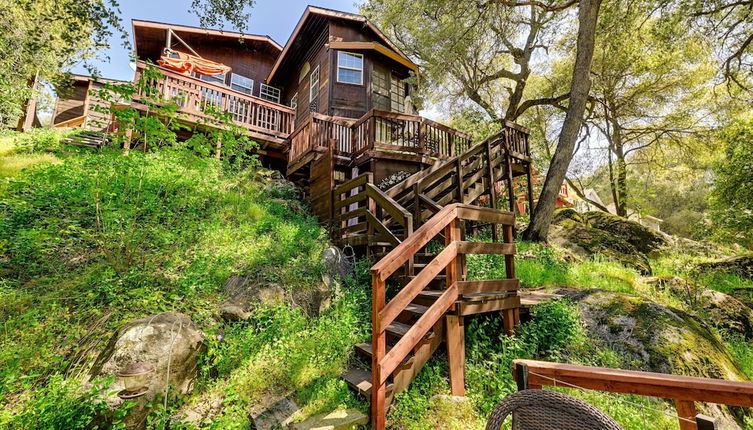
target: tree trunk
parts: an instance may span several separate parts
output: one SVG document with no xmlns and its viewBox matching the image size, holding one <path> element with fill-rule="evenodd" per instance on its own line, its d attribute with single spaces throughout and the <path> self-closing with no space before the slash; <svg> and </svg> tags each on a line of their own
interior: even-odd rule
<svg viewBox="0 0 753 430">
<path fill-rule="evenodd" d="M 615 147 L 616 165 L 616 181 L 613 186 L 616 186 L 615 194 L 617 197 L 615 201 L 615 211 L 616 215 L 627 218 L 627 200 L 628 196 L 627 183 L 627 167 L 623 148 L 621 143 Z"/>
<path fill-rule="evenodd" d="M 579 7 L 579 26 L 576 57 L 571 85 L 570 98 L 565 120 L 559 138 L 558 144 L 551 162 L 542 191 L 528 227 L 524 233 L 524 238 L 528 240 L 546 241 L 555 206 L 557 197 L 571 161 L 581 126 L 582 120 L 591 86 L 590 72 L 594 49 L 596 27 L 601 0 L 581 0 Z"/>
</svg>

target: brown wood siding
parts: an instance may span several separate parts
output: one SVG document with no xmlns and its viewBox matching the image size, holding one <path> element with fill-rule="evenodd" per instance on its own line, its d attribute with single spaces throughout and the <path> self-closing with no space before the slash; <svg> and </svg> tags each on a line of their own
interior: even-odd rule
<svg viewBox="0 0 753 430">
<path fill-rule="evenodd" d="M 222 63 L 232 68 L 232 72 L 253 79 L 254 83 L 253 96 L 259 96 L 260 84 L 264 82 L 270 73 L 279 52 L 264 42 L 238 39 L 234 38 L 176 31 L 178 35 L 202 57 Z M 166 30 L 149 28 L 136 28 L 136 42 L 140 60 L 156 62 L 160 57 L 166 41 Z M 173 37 L 173 50 L 189 53 L 191 52 L 187 49 Z"/>
<path fill-rule="evenodd" d="M 53 119 L 53 125 L 61 123 L 84 115 L 88 86 L 88 81 L 75 81 L 71 87 L 63 88 L 59 90 L 58 98 L 56 104 Z"/>
<path fill-rule="evenodd" d="M 298 93 L 298 103 L 296 111 L 296 127 L 301 124 L 308 118 L 310 110 L 310 102 L 309 98 L 310 92 L 310 74 L 319 66 L 319 93 L 316 112 L 327 114 L 329 105 L 329 81 L 330 77 L 329 52 L 325 45 L 329 35 L 327 27 L 315 38 L 301 62 L 292 69 L 286 70 L 284 78 L 279 81 L 283 83 L 283 96 L 284 104 L 289 105 L 292 97 Z M 299 84 L 300 72 L 307 61 L 310 68 Z"/>
<path fill-rule="evenodd" d="M 93 82 L 89 94 L 89 106 L 87 114 L 87 121 L 86 128 L 91 130 L 100 131 L 107 131 L 111 123 L 111 115 L 108 111 L 110 107 L 99 96 L 99 91 L 103 89 L 103 84 L 99 82 Z"/>
<path fill-rule="evenodd" d="M 331 217 L 331 194 L 334 186 L 332 153 L 329 151 L 312 163 L 310 169 L 310 198 L 312 213 L 321 220 L 329 220 Z"/>
</svg>

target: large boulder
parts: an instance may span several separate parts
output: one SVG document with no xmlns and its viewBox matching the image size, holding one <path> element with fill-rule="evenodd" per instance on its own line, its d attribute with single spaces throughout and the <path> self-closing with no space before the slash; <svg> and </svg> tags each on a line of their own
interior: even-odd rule
<svg viewBox="0 0 753 430">
<path fill-rule="evenodd" d="M 91 370 L 91 377 L 113 376 L 133 363 L 147 363 L 154 366 L 155 370 L 149 378 L 148 391 L 143 396 L 138 398 L 138 404 L 131 410 L 126 419 L 126 425 L 130 428 L 141 428 L 150 409 L 148 403 L 159 394 L 163 396 L 171 392 L 186 395 L 191 392 L 198 374 L 198 356 L 204 351 L 203 333 L 195 327 L 189 316 L 175 312 L 166 312 L 129 322 L 122 326 L 110 340 L 104 350 L 100 353 Z M 124 389 L 122 378 L 116 378 L 107 392 L 118 392 Z M 124 401 L 113 395 L 106 398 L 109 404 L 115 408 Z"/>
<path fill-rule="evenodd" d="M 700 320 L 685 312 L 658 304 L 639 296 L 598 290 L 569 290 L 560 292 L 577 304 L 589 334 L 622 357 L 623 367 L 646 371 L 741 381 L 747 381 L 745 374 L 736 364 L 721 341 Z M 741 409 L 721 407 L 706 412 L 722 419 L 722 428 L 740 428 L 738 424 L 743 418 Z"/>
<path fill-rule="evenodd" d="M 282 287 L 276 284 L 262 279 L 255 274 L 232 276 L 227 280 L 224 287 L 226 300 L 220 304 L 220 313 L 222 318 L 226 321 L 238 321 L 250 318 L 255 307 L 259 305 L 266 305 L 286 302 L 288 299 L 288 295 Z"/>
<path fill-rule="evenodd" d="M 572 209 L 566 208 L 555 211 L 549 234 L 549 241 L 581 257 L 588 257 L 598 254 L 617 261 L 627 266 L 632 267 L 644 274 L 651 274 L 649 255 L 656 252 L 667 244 L 664 237 L 644 227 L 638 223 L 613 215 L 597 211 L 579 213 Z"/>
<path fill-rule="evenodd" d="M 661 277 L 651 277 L 643 278 L 642 281 L 658 290 L 667 292 L 682 301 L 688 310 L 725 331 L 741 335 L 747 340 L 753 340 L 753 309 L 738 299 L 730 295 L 704 287 L 693 282 L 676 276 L 665 276 Z"/>
<path fill-rule="evenodd" d="M 709 262 L 701 263 L 697 265 L 699 271 L 719 271 L 721 272 L 735 274 L 741 277 L 753 280 L 753 254 L 748 255 L 732 256 Z"/>
</svg>

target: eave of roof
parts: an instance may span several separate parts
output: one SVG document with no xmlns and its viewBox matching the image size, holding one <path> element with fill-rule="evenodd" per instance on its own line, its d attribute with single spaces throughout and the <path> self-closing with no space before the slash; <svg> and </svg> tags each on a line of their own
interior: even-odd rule
<svg viewBox="0 0 753 430">
<path fill-rule="evenodd" d="M 311 14 L 315 14 L 335 18 L 348 20 L 364 24 L 386 43 L 390 49 L 397 53 L 399 56 L 412 63 L 409 57 L 403 52 L 375 25 L 364 16 L 356 14 L 345 12 L 309 5 L 298 22 L 281 53 L 278 57 L 267 79 L 267 83 L 271 81 L 278 70 L 280 65 L 288 53 L 293 43 L 301 29 Z"/>
<path fill-rule="evenodd" d="M 162 29 L 173 29 L 171 30 L 186 32 L 224 37 L 241 38 L 245 40 L 251 40 L 264 42 L 268 43 L 278 51 L 282 51 L 283 47 L 268 35 L 247 34 L 213 29 L 208 29 L 192 26 L 165 23 L 153 21 L 132 19 L 132 25 L 134 30 L 133 35 L 135 40 L 135 28 L 140 27 Z"/>
</svg>

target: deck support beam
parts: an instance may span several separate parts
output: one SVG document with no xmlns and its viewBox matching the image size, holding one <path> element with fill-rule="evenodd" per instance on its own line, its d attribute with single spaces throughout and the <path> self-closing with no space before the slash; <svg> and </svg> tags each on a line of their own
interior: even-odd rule
<svg viewBox="0 0 753 430">
<path fill-rule="evenodd" d="M 464 317 L 452 314 L 446 314 L 446 335 L 448 362 L 451 391 L 452 395 L 457 396 L 464 396 L 464 376 L 465 354 L 464 327 Z"/>
</svg>

